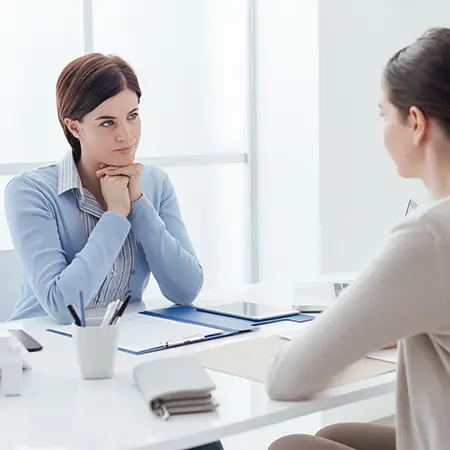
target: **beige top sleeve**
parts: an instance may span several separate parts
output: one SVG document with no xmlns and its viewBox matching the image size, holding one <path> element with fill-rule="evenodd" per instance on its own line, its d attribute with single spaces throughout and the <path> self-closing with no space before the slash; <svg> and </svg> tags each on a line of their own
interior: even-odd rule
<svg viewBox="0 0 450 450">
<path fill-rule="evenodd" d="M 269 397 L 278 400 L 298 400 L 308 398 L 325 387 L 332 377 L 349 365 L 370 353 L 400 339 L 422 333 L 435 331 L 449 322 L 450 307 L 449 288 L 450 269 L 445 254 L 450 252 L 449 245 L 432 231 L 424 219 L 405 223 L 393 230 L 385 247 L 370 263 L 354 283 L 344 291 L 336 302 L 324 312 L 306 332 L 292 341 L 288 347 L 276 357 L 268 376 L 266 387 Z"/>
</svg>

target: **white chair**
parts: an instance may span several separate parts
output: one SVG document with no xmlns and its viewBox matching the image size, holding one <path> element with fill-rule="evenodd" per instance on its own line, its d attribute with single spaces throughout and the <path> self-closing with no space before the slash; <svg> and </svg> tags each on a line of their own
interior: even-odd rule
<svg viewBox="0 0 450 450">
<path fill-rule="evenodd" d="M 22 273 L 20 262 L 15 250 L 4 250 L 0 252 L 0 321 L 4 321 L 9 318 L 13 311 L 14 307 L 20 298 L 21 293 Z"/>
</svg>

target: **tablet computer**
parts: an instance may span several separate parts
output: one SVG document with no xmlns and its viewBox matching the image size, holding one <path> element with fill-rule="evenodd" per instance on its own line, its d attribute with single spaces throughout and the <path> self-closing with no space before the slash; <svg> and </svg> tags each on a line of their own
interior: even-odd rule
<svg viewBox="0 0 450 450">
<path fill-rule="evenodd" d="M 209 312 L 234 317 L 242 318 L 256 321 L 282 317 L 286 317 L 299 314 L 297 310 L 285 308 L 285 309 L 247 301 L 236 301 L 206 306 L 196 306 L 197 310 Z"/>
</svg>

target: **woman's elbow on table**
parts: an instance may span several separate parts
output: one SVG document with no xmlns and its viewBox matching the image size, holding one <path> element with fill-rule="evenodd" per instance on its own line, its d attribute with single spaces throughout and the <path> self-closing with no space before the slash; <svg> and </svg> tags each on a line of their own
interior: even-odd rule
<svg viewBox="0 0 450 450">
<path fill-rule="evenodd" d="M 183 300 L 184 304 L 192 304 L 195 300 L 199 294 L 202 288 L 204 280 L 203 269 L 200 265 L 199 267 L 199 271 L 198 278 L 186 289 Z"/>
<path fill-rule="evenodd" d="M 189 291 L 184 292 L 182 295 L 178 296 L 176 301 L 173 303 L 175 303 L 182 306 L 188 306 L 192 304 L 196 299 L 199 293 L 200 289 L 197 290 Z"/>
<path fill-rule="evenodd" d="M 57 323 L 61 325 L 68 325 L 72 323 L 73 321 L 72 317 L 71 317 L 69 312 L 64 310 L 64 308 L 55 306 L 56 305 L 52 305 L 50 306 L 44 307 L 44 309 L 51 319 L 55 321 Z"/>
<path fill-rule="evenodd" d="M 43 308 L 50 318 L 56 322 L 61 325 L 67 325 L 73 322 L 72 316 L 70 314 L 66 304 L 66 301 L 63 296 L 60 292 L 55 292 L 55 287 L 48 290 L 45 294 L 43 300 L 39 300 Z"/>
<path fill-rule="evenodd" d="M 192 278 L 177 289 L 161 289 L 166 298 L 176 304 L 183 306 L 187 306 L 193 303 L 197 297 L 203 285 L 204 278 L 203 274 L 203 270 L 201 266 L 199 266 L 199 271 L 196 277 Z"/>
<path fill-rule="evenodd" d="M 288 364 L 286 357 L 284 352 L 280 352 L 275 359 L 269 371 L 265 384 L 267 393 L 270 399 L 280 401 L 301 401 L 311 399 L 317 390 L 311 388 L 311 384 L 306 380 L 302 380 L 302 378 L 296 369 L 295 364 Z"/>
<path fill-rule="evenodd" d="M 271 400 L 280 401 L 303 401 L 308 400 L 312 398 L 315 392 L 308 391 L 302 389 L 298 386 L 291 383 L 285 382 L 276 378 L 271 378 L 270 375 L 266 383 L 266 390 L 268 395 Z"/>
</svg>

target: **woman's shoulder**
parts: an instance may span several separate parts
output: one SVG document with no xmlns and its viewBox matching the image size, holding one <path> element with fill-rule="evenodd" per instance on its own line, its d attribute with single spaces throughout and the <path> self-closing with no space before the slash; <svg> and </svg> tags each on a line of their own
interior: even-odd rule
<svg viewBox="0 0 450 450">
<path fill-rule="evenodd" d="M 5 197 L 12 196 L 16 196 L 22 194 L 46 194 L 52 196 L 57 194 L 58 171 L 56 163 L 51 165 L 45 166 L 24 172 L 10 180 L 5 189 Z"/>
<path fill-rule="evenodd" d="M 446 240 L 450 246 L 450 197 L 433 202 L 417 209 L 410 215 L 409 215 L 393 230 L 401 233 L 408 233 L 417 238 L 423 236 L 431 236 L 433 240 L 441 243 Z"/>
</svg>

